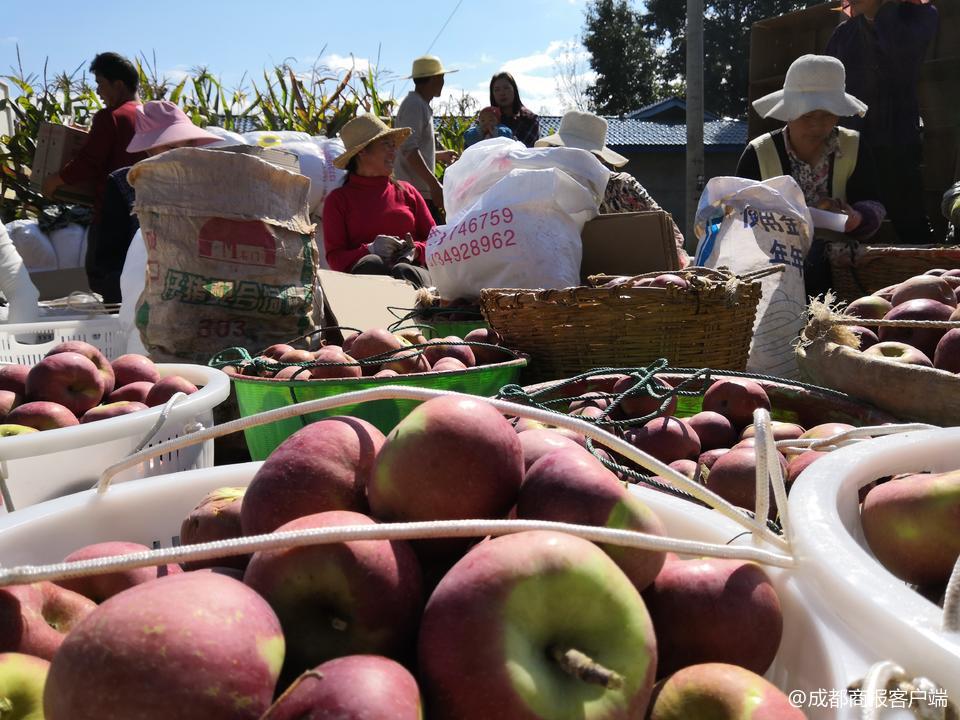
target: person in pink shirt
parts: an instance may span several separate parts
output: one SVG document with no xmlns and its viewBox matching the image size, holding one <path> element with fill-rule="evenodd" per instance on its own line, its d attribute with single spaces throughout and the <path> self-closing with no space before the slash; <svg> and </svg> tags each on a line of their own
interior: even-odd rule
<svg viewBox="0 0 960 720">
<path fill-rule="evenodd" d="M 346 150 L 334 160 L 334 165 L 348 172 L 344 184 L 327 195 L 323 210 L 323 229 L 326 260 L 332 270 L 357 274 L 388 275 L 408 281 L 418 287 L 428 287 L 430 279 L 425 267 L 425 246 L 427 237 L 435 223 L 423 197 L 411 184 L 394 179 L 392 175 L 398 147 L 410 134 L 410 128 L 390 129 L 374 115 L 362 115 L 347 123 L 340 132 Z"/>
</svg>

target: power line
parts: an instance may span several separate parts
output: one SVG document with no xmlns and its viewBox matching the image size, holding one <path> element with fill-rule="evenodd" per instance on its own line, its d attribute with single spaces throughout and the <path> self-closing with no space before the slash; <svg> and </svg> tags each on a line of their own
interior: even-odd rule
<svg viewBox="0 0 960 720">
<path fill-rule="evenodd" d="M 461 5 L 464 0 L 458 0 L 456 5 L 439 30 L 424 54 L 429 54 L 434 45 L 453 17 Z"/>
</svg>

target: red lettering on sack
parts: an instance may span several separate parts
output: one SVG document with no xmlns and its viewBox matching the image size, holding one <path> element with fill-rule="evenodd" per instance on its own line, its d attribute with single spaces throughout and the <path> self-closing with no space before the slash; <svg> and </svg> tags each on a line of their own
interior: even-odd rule
<svg viewBox="0 0 960 720">
<path fill-rule="evenodd" d="M 220 218 L 211 218 L 202 226 L 198 238 L 198 257 L 245 265 L 252 265 L 272 267 L 276 265 L 276 240 L 267 225 L 260 221 L 239 221 Z"/>
</svg>

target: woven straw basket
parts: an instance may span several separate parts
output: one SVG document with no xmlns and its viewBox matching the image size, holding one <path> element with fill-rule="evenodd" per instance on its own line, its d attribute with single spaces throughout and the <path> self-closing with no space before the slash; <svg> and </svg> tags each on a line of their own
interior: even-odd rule
<svg viewBox="0 0 960 720">
<path fill-rule="evenodd" d="M 861 245 L 845 241 L 835 241 L 828 244 L 827 252 L 833 275 L 833 288 L 839 300 L 851 301 L 935 268 L 952 269 L 960 268 L 960 246 L 909 246 Z"/>
<path fill-rule="evenodd" d="M 489 325 L 502 336 L 504 345 L 530 355 L 530 364 L 523 378 L 529 383 L 570 377 L 594 368 L 641 366 L 665 357 L 671 365 L 744 371 L 746 366 L 756 312 L 761 295 L 760 277 L 782 270 L 782 266 L 773 266 L 739 278 L 724 269 L 693 268 L 673 272 L 687 279 L 690 288 L 633 287 L 627 284 L 612 288 L 596 287 L 610 281 L 613 276 L 591 276 L 591 286 L 552 290 L 486 289 L 481 292 L 480 307 Z M 636 276 L 633 280 L 656 277 L 660 272 Z"/>
</svg>

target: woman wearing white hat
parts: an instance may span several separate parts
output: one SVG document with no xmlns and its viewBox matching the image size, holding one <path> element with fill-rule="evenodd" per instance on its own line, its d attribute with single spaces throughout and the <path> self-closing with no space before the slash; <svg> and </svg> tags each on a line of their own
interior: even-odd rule
<svg viewBox="0 0 960 720">
<path fill-rule="evenodd" d="M 609 167 L 613 168 L 606 189 L 604 199 L 599 209 L 601 214 L 647 211 L 662 211 L 661 207 L 641 184 L 629 173 L 615 171 L 628 163 L 629 159 L 606 147 L 606 141 L 608 124 L 605 119 L 591 113 L 571 110 L 562 117 L 557 133 L 545 136 L 536 141 L 534 147 L 551 147 L 560 146 L 577 148 L 589 151 Z M 684 248 L 684 238 L 676 223 L 671 219 L 680 267 L 686 267 L 689 263 L 689 258 Z"/>
<path fill-rule="evenodd" d="M 875 234 L 885 216 L 885 209 L 878 199 L 873 160 L 869 149 L 862 145 L 858 132 L 838 127 L 838 117 L 866 114 L 868 106 L 845 91 L 845 70 L 841 62 L 829 56 L 804 55 L 793 62 L 787 72 L 783 89 L 754 101 L 753 106 L 760 116 L 785 121 L 785 127 L 758 137 L 748 144 L 738 163 L 737 176 L 757 181 L 783 175 L 791 175 L 803 191 L 808 206 L 844 212 L 848 215 L 845 231 L 852 238 L 863 240 Z M 823 242 L 814 240 L 804 270 L 808 294 L 820 294 L 830 286 L 829 268 L 823 255 Z"/>
<path fill-rule="evenodd" d="M 340 133 L 346 150 L 334 160 L 334 166 L 348 171 L 344 183 L 326 197 L 322 215 L 326 259 L 331 269 L 356 274 L 390 275 L 421 287 L 428 285 L 430 278 L 424 266 L 426 237 L 435 224 L 422 195 L 408 182 L 395 180 L 392 176 L 400 145 L 412 134 L 409 128 L 391 129 L 375 116 L 370 114 L 357 117 L 345 124 Z"/>
</svg>

